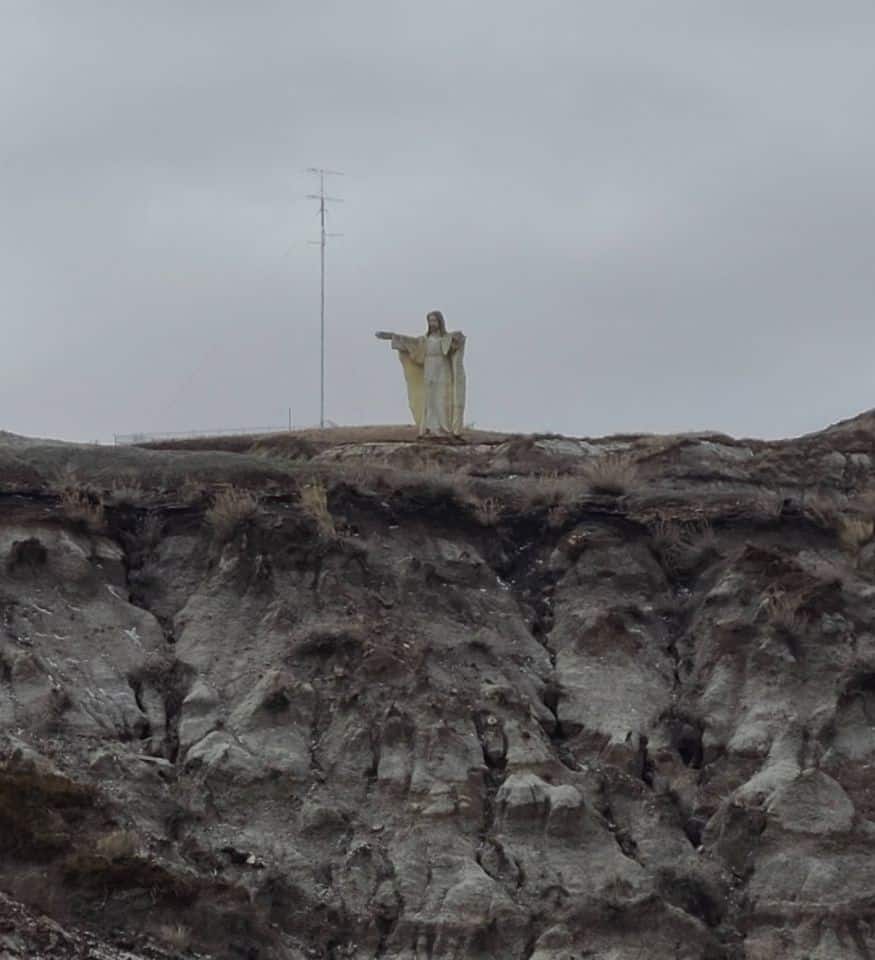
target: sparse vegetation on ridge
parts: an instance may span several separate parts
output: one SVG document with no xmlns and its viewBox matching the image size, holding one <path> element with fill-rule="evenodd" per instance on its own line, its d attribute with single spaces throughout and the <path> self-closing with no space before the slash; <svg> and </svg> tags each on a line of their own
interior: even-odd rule
<svg viewBox="0 0 875 960">
<path fill-rule="evenodd" d="M 107 497 L 108 501 L 113 505 L 138 507 L 148 502 L 151 498 L 142 485 L 135 477 L 129 475 L 114 479 Z"/>
<path fill-rule="evenodd" d="M 258 498 L 248 491 L 229 487 L 220 491 L 214 498 L 212 504 L 206 512 L 205 519 L 212 528 L 217 541 L 224 542 L 232 538 L 240 527 L 255 516 L 258 510 Z"/>
<path fill-rule="evenodd" d="M 706 521 L 701 521 L 684 524 L 678 522 L 669 515 L 659 515 L 651 527 L 651 544 L 664 569 L 669 577 L 690 575 L 697 572 L 706 564 L 719 555 L 718 539 L 711 524 Z"/>
<path fill-rule="evenodd" d="M 642 482 L 641 470 L 633 459 L 626 455 L 608 453 L 586 464 L 582 472 L 591 493 L 615 496 L 622 496 L 637 490 Z"/>
<path fill-rule="evenodd" d="M 302 511 L 315 522 L 320 535 L 326 538 L 333 538 L 336 534 L 334 519 L 329 508 L 326 488 L 320 479 L 315 479 L 303 485 L 300 491 L 300 502 Z"/>
<path fill-rule="evenodd" d="M 63 491 L 60 498 L 61 509 L 69 519 L 81 525 L 90 531 L 98 532 L 103 529 L 105 521 L 105 508 L 101 498 L 86 488 L 68 488 Z"/>
</svg>

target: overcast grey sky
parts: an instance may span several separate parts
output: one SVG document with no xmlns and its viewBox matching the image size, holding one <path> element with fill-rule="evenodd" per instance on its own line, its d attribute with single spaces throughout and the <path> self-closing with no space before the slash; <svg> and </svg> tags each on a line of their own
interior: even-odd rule
<svg viewBox="0 0 875 960">
<path fill-rule="evenodd" d="M 400 365 L 374 329 L 419 333 L 428 309 L 439 308 L 468 335 L 469 419 L 484 427 L 586 434 L 707 429 L 769 437 L 807 432 L 875 405 L 875 270 L 875 4 L 868 0 L 345 0 L 0 0 L 0 318 L 0 430 L 73 439 L 110 439 L 113 433 L 283 424 L 290 405 L 299 424 L 318 420 L 318 247 L 318 224 L 308 165 L 345 171 L 330 187 L 346 201 L 331 210 L 328 268 L 328 417 L 344 424 L 403 422 L 408 416 Z"/>
</svg>

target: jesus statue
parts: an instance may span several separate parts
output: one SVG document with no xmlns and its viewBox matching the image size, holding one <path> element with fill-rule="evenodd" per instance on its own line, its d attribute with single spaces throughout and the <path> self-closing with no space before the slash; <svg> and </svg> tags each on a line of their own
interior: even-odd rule
<svg viewBox="0 0 875 960">
<path fill-rule="evenodd" d="M 466 383 L 463 357 L 466 339 L 462 332 L 447 333 L 444 317 L 440 311 L 433 311 L 427 314 L 427 333 L 423 336 L 413 337 L 382 331 L 376 333 L 377 338 L 391 341 L 392 348 L 397 351 L 402 364 L 407 385 L 409 404 L 420 436 L 460 436 L 463 430 Z"/>
</svg>

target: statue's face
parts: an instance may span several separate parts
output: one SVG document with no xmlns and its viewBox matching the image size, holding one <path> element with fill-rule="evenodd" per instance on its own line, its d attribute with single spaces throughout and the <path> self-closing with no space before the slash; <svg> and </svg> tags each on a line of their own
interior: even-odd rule
<svg viewBox="0 0 875 960">
<path fill-rule="evenodd" d="M 429 314 L 427 318 L 428 328 L 428 333 L 436 333 L 440 330 L 438 318 L 432 314 Z"/>
</svg>

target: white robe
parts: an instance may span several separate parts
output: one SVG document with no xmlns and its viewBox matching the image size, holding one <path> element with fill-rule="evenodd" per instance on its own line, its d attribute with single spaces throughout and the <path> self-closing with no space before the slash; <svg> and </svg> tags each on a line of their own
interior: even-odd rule
<svg viewBox="0 0 875 960">
<path fill-rule="evenodd" d="M 451 433 L 451 410 L 449 404 L 452 370 L 449 354 L 450 348 L 449 337 L 444 337 L 439 334 L 430 334 L 425 339 L 424 376 L 424 404 L 422 432 Z"/>
<path fill-rule="evenodd" d="M 428 433 L 461 435 L 464 424 L 466 382 L 463 357 L 464 357 L 465 336 L 458 334 L 435 334 L 419 337 L 393 336 L 392 347 L 398 351 L 407 383 L 410 408 L 421 435 Z"/>
</svg>

